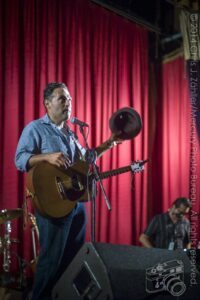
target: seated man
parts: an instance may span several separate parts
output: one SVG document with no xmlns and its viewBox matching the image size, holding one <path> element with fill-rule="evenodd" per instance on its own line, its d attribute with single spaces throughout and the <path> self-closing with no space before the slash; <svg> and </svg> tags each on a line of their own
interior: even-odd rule
<svg viewBox="0 0 200 300">
<path fill-rule="evenodd" d="M 191 207 L 191 203 L 188 198 L 180 197 L 182 198 L 177 198 L 167 212 L 157 215 L 153 218 L 145 231 L 141 234 L 139 239 L 143 246 L 149 248 L 154 247 L 159 248 L 170 249 L 168 250 L 191 248 L 190 237 L 189 239 L 190 233 L 190 221 L 183 216 L 188 213 Z"/>
</svg>

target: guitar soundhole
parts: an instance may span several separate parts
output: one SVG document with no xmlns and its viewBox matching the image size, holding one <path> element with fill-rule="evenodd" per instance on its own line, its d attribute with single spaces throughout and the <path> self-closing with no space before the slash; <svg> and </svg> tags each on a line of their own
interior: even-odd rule
<svg viewBox="0 0 200 300">
<path fill-rule="evenodd" d="M 83 186 L 81 182 L 79 177 L 75 175 L 73 176 L 72 177 L 72 187 L 75 191 L 79 191 L 83 189 Z"/>
<path fill-rule="evenodd" d="M 83 184 L 82 185 L 80 178 L 77 176 L 75 175 L 71 177 L 71 183 L 66 184 L 66 182 L 61 180 L 61 178 L 57 176 L 55 178 L 55 182 L 60 196 L 62 200 L 76 201 L 78 200 L 84 195 L 85 191 Z"/>
<path fill-rule="evenodd" d="M 79 200 L 80 197 L 84 195 L 85 191 L 85 189 L 81 181 L 81 177 L 80 179 L 79 176 L 75 175 L 70 179 L 72 179 L 71 184 L 72 187 L 68 189 L 67 190 L 66 192 L 67 196 L 70 201 L 75 201 Z"/>
</svg>

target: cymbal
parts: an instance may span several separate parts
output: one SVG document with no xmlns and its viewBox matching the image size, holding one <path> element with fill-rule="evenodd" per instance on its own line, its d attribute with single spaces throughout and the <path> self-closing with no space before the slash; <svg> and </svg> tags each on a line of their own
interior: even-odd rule
<svg viewBox="0 0 200 300">
<path fill-rule="evenodd" d="M 5 209 L 0 211 L 0 224 L 2 224 L 13 219 L 20 217 L 22 215 L 23 211 L 21 208 L 17 208 L 15 209 L 9 210 Z"/>
</svg>

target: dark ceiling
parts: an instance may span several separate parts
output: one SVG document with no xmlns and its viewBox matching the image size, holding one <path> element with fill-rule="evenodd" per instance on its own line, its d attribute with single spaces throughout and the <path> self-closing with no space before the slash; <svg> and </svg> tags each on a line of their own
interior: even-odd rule
<svg viewBox="0 0 200 300">
<path fill-rule="evenodd" d="M 149 29 L 150 49 L 150 56 L 152 59 L 156 59 L 176 49 L 181 47 L 182 43 L 182 37 L 180 32 L 179 23 L 179 13 L 181 8 L 186 6 L 191 8 L 193 2 L 198 2 L 198 0 L 91 0 L 91 1 L 117 13 L 118 14 L 124 17 L 140 24 L 145 27 Z"/>
</svg>

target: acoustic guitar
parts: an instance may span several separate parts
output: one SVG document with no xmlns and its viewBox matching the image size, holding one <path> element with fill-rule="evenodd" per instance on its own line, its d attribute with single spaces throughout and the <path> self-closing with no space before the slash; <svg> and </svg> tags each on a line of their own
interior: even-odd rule
<svg viewBox="0 0 200 300">
<path fill-rule="evenodd" d="M 137 161 L 132 163 L 131 165 L 105 172 L 100 173 L 98 178 L 95 177 L 94 173 L 91 173 L 89 166 L 85 161 L 79 161 L 70 167 L 66 169 L 59 168 L 46 162 L 39 163 L 28 172 L 27 187 L 33 203 L 34 208 L 43 216 L 56 217 L 54 218 L 62 217 L 70 213 L 78 201 L 88 201 L 88 191 L 91 191 L 93 179 L 97 180 L 103 179 L 130 171 L 134 173 L 144 171 L 144 164 L 147 160 L 144 161 Z"/>
</svg>

